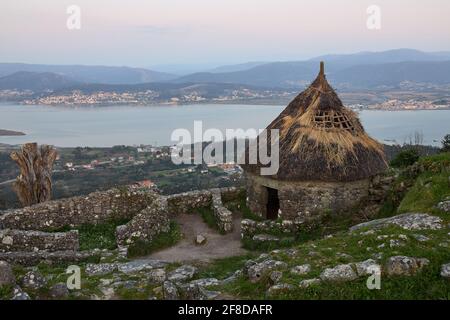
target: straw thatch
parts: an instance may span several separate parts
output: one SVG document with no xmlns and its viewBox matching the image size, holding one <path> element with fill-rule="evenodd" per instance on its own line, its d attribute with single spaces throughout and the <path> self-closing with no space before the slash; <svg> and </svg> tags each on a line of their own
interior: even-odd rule
<svg viewBox="0 0 450 320">
<path fill-rule="evenodd" d="M 278 173 L 273 177 L 284 180 L 354 181 L 367 178 L 385 170 L 387 166 L 382 145 L 367 135 L 355 112 L 345 107 L 333 89 L 328 83 L 325 76 L 323 63 L 321 63 L 321 70 L 318 76 L 306 90 L 298 95 L 276 119 L 266 129 L 279 129 L 280 162 Z M 259 169 L 262 165 L 243 165 L 245 170 L 259 174 Z"/>
</svg>

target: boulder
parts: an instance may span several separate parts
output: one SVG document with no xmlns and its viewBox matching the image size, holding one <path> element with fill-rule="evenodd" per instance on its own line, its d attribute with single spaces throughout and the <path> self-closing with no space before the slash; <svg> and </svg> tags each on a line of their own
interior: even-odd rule
<svg viewBox="0 0 450 320">
<path fill-rule="evenodd" d="M 283 269 L 287 268 L 287 264 L 285 262 L 274 260 L 268 259 L 258 263 L 254 264 L 249 267 L 247 273 L 249 280 L 254 283 L 260 281 L 263 277 L 268 275 L 270 271 L 277 269 Z"/>
<path fill-rule="evenodd" d="M 117 268 L 117 264 L 113 263 L 104 263 L 100 264 L 87 264 L 86 267 L 85 271 L 87 275 L 91 276 L 100 275 L 105 275 L 114 272 Z"/>
<path fill-rule="evenodd" d="M 196 236 L 195 240 L 195 244 L 198 245 L 202 245 L 206 244 L 207 240 L 208 239 L 204 236 L 200 234 Z"/>
<path fill-rule="evenodd" d="M 163 294 L 163 298 L 166 300 L 177 300 L 179 299 L 179 295 L 178 290 L 175 285 L 171 282 L 169 281 L 165 281 L 163 284 L 162 290 Z"/>
<path fill-rule="evenodd" d="M 373 259 L 369 259 L 362 262 L 355 263 L 355 266 L 357 271 L 357 275 L 360 276 L 364 276 L 373 274 L 374 270 L 381 270 L 381 268 L 379 264 L 374 260 Z"/>
<path fill-rule="evenodd" d="M 277 284 L 281 281 L 283 274 L 281 271 L 272 271 L 270 274 L 269 278 L 271 283 L 273 284 Z"/>
<path fill-rule="evenodd" d="M 440 210 L 447 213 L 450 213 L 450 200 L 446 200 L 444 201 L 443 201 L 439 203 L 438 203 L 436 207 Z"/>
<path fill-rule="evenodd" d="M 149 271 L 148 276 L 148 281 L 150 285 L 161 284 L 166 280 L 166 274 L 165 269 L 159 268 L 160 269 L 156 269 Z"/>
<path fill-rule="evenodd" d="M 197 268 L 193 266 L 189 265 L 184 265 L 180 267 L 169 273 L 167 277 L 169 281 L 177 283 L 187 281 L 193 278 L 197 271 Z"/>
<path fill-rule="evenodd" d="M 300 281 L 299 286 L 300 288 L 305 289 L 310 287 L 311 286 L 317 285 L 321 283 L 321 279 L 317 278 L 311 278 L 313 279 L 308 279 Z"/>
<path fill-rule="evenodd" d="M 138 260 L 129 262 L 125 263 L 122 263 L 118 264 L 118 270 L 126 274 L 131 274 L 136 273 L 141 271 L 150 270 L 158 268 L 162 268 L 166 266 L 168 262 L 160 260 Z"/>
<path fill-rule="evenodd" d="M 36 290 L 37 290 L 44 287 L 47 283 L 46 279 L 42 274 L 37 271 L 28 271 L 23 277 L 21 281 L 22 286 L 29 289 Z"/>
<path fill-rule="evenodd" d="M 321 273 L 320 278 L 324 281 L 330 281 L 337 282 L 350 281 L 354 280 L 358 278 L 358 276 L 356 273 L 353 269 L 351 264 L 342 264 L 336 266 L 332 268 L 327 268 Z"/>
<path fill-rule="evenodd" d="M 277 284 L 272 286 L 267 290 L 266 295 L 269 297 L 273 297 L 281 294 L 286 293 L 293 290 L 294 288 L 295 287 L 289 284 L 284 284 L 284 283 L 282 284 Z"/>
<path fill-rule="evenodd" d="M 277 237 L 272 235 L 266 234 L 260 234 L 253 236 L 252 240 L 254 241 L 261 242 L 278 242 L 281 240 Z"/>
<path fill-rule="evenodd" d="M 304 275 L 310 272 L 311 270 L 311 265 L 309 264 L 305 264 L 303 265 L 299 265 L 292 268 L 291 268 L 290 272 L 293 274 L 298 275 Z"/>
<path fill-rule="evenodd" d="M 16 286 L 13 291 L 13 298 L 12 296 L 11 300 L 31 300 L 30 296 L 25 292 L 18 286 Z"/>
<path fill-rule="evenodd" d="M 0 287 L 3 286 L 14 285 L 16 281 L 12 268 L 10 264 L 4 261 L 0 261 Z"/>
<path fill-rule="evenodd" d="M 49 293 L 50 297 L 54 299 L 66 299 L 69 295 L 69 291 L 66 284 L 64 283 L 57 283 L 50 288 Z"/>
<path fill-rule="evenodd" d="M 450 263 L 446 264 L 445 264 L 441 266 L 441 270 L 440 275 L 445 278 L 450 279 Z"/>
<path fill-rule="evenodd" d="M 385 269 L 387 274 L 392 276 L 393 275 L 413 275 L 415 274 L 428 264 L 429 264 L 429 260 L 424 258 L 418 258 L 403 256 L 394 256 L 389 258 L 386 264 Z"/>
</svg>

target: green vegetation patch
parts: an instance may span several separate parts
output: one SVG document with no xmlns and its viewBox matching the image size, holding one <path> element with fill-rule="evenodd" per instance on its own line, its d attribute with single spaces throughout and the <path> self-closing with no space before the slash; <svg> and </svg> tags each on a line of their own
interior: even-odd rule
<svg viewBox="0 0 450 320">
<path fill-rule="evenodd" d="M 161 249 L 169 247 L 175 245 L 183 237 L 178 224 L 172 220 L 170 223 L 170 228 L 168 232 L 160 233 L 156 238 L 151 241 L 146 241 L 140 240 L 133 244 L 129 246 L 128 251 L 128 255 L 130 258 L 148 255 L 152 253 Z"/>
</svg>

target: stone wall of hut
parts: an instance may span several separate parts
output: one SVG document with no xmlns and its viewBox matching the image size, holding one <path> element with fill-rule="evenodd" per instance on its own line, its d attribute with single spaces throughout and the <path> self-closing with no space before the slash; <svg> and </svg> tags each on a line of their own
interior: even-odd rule
<svg viewBox="0 0 450 320">
<path fill-rule="evenodd" d="M 281 181 L 246 173 L 247 201 L 248 207 L 256 214 L 264 218 L 267 214 L 266 206 L 268 199 L 267 187 L 278 190 L 279 206 L 281 207 L 277 216 L 283 220 L 288 220 L 293 221 L 297 224 L 301 224 L 316 220 L 327 214 L 338 214 L 353 209 L 368 197 L 369 187 L 370 182 L 369 179 L 351 182 L 331 182 L 309 181 Z"/>
</svg>

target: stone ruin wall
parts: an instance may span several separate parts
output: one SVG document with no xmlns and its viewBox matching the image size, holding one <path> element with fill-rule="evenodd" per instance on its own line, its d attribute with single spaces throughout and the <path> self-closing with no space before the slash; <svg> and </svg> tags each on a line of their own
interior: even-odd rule
<svg viewBox="0 0 450 320">
<path fill-rule="evenodd" d="M 58 230 L 65 227 L 78 227 L 84 224 L 96 224 L 119 219 L 130 219 L 153 202 L 156 197 L 156 193 L 142 190 L 134 190 L 130 188 L 117 188 L 106 191 L 92 193 L 86 196 L 80 196 L 46 202 L 23 208 L 8 210 L 0 212 L 0 229 L 9 229 L 51 231 Z"/>
<path fill-rule="evenodd" d="M 229 232 L 232 228 L 232 213 L 222 205 L 222 200 L 227 201 L 238 198 L 240 190 L 235 188 L 227 188 L 196 191 L 167 196 L 161 196 L 152 190 L 144 189 L 138 190 L 130 188 L 118 188 L 102 192 L 96 192 L 83 197 L 75 197 L 47 202 L 24 208 L 0 212 L 0 260 L 29 264 L 44 257 L 55 261 L 68 260 L 72 257 L 76 260 L 86 256 L 85 252 L 79 252 L 79 236 L 77 230 L 65 232 L 52 232 L 64 228 L 75 228 L 85 224 L 97 224 L 119 219 L 130 219 L 127 224 L 117 227 L 116 236 L 118 248 L 132 244 L 139 240 L 151 241 L 162 232 L 167 232 L 170 228 L 170 218 L 177 214 L 192 213 L 197 209 L 204 207 L 212 209 L 216 219 L 219 229 L 224 232 Z"/>
</svg>

